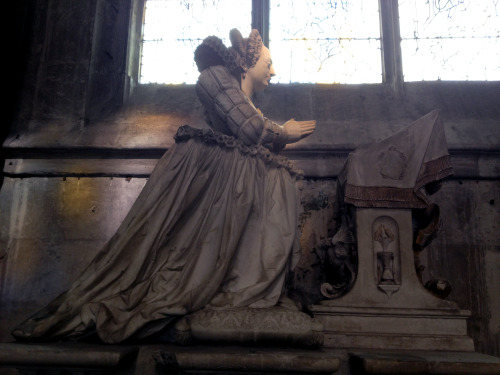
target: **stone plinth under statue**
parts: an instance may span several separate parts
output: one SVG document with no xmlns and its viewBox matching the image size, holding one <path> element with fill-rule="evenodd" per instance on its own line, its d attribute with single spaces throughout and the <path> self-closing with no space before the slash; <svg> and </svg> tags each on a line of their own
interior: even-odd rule
<svg viewBox="0 0 500 375">
<path fill-rule="evenodd" d="M 467 319 L 471 313 L 459 309 L 456 303 L 439 298 L 429 292 L 422 284 L 417 273 L 415 263 L 415 237 L 414 210 L 428 210 L 431 204 L 427 196 L 429 188 L 452 173 L 441 119 L 439 111 L 433 111 L 387 139 L 359 148 L 349 156 L 342 174 L 339 178 L 341 212 L 348 217 L 342 219 L 343 232 L 351 232 L 357 246 L 358 264 L 356 278 L 350 291 L 339 298 L 323 301 L 311 307 L 315 317 L 325 326 L 325 346 L 332 347 L 383 349 L 474 351 L 473 340 L 467 336 Z M 439 231 L 440 217 L 434 217 L 429 226 L 418 231 L 420 235 L 432 227 L 430 238 Z"/>
<path fill-rule="evenodd" d="M 338 299 L 326 301 L 311 307 L 316 319 L 323 323 L 325 332 L 325 346 L 334 347 L 427 350 L 447 350 L 470 351 L 474 350 L 473 340 L 467 336 L 467 320 L 470 315 L 469 311 L 460 310 L 454 302 L 443 300 L 433 296 L 422 286 L 415 271 L 411 237 L 411 209 L 356 208 L 356 215 L 359 264 L 357 278 L 353 289 L 346 295 Z M 380 260 L 376 243 L 372 239 L 372 228 L 382 222 L 388 222 L 398 229 L 394 245 L 388 250 L 394 248 L 392 263 L 393 280 L 381 280 L 380 271 Z"/>
</svg>

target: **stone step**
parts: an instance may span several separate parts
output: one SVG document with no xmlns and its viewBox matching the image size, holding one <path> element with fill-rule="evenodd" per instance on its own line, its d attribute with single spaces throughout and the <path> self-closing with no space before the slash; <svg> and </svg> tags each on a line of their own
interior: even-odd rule
<svg viewBox="0 0 500 375">
<path fill-rule="evenodd" d="M 410 351 L 406 352 L 388 351 L 374 351 L 370 352 L 356 352 L 350 353 L 351 363 L 351 373 L 360 375 L 367 374 L 382 374 L 387 375 L 396 374 L 400 375 L 411 374 L 431 374 L 442 375 L 446 374 L 461 375 L 469 374 L 480 375 L 489 375 L 500 374 L 500 358 L 473 352 L 448 352 Z"/>
<path fill-rule="evenodd" d="M 42 374 L 95 375 L 146 375 L 169 374 L 264 374 L 332 374 L 338 370 L 340 363 L 339 357 L 330 351 L 272 347 L 262 347 L 256 348 L 240 346 L 225 347 L 216 345 L 183 347 L 174 345 L 140 345 L 136 346 L 72 343 L 36 344 L 4 343 L 0 345 L 0 374 L 18 374 L 29 375 Z"/>
</svg>

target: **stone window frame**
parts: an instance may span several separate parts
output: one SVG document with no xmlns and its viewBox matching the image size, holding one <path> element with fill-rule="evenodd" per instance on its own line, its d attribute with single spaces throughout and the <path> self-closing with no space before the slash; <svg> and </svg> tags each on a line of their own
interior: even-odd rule
<svg viewBox="0 0 500 375">
<path fill-rule="evenodd" d="M 400 41 L 400 36 L 398 6 L 398 0 L 379 0 L 381 39 L 382 79 L 382 84 L 386 84 L 390 89 L 393 97 L 401 97 L 403 94 L 403 77 Z M 146 0 L 134 0 L 132 12 L 134 16 L 131 20 L 131 31 L 129 39 L 127 69 L 129 79 L 126 84 L 126 93 L 130 93 L 134 86 L 139 85 L 140 63 L 142 44 L 142 28 L 145 4 Z M 269 46 L 270 2 L 270 0 L 252 0 L 252 28 L 258 29 L 263 39 L 264 45 Z"/>
</svg>

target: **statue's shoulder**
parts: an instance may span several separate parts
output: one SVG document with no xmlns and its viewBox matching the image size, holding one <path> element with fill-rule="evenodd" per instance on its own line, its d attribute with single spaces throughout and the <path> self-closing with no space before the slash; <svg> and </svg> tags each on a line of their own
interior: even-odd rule
<svg viewBox="0 0 500 375">
<path fill-rule="evenodd" d="M 198 79 L 196 86 L 196 92 L 199 99 L 206 108 L 211 107 L 217 98 L 222 99 L 222 97 L 228 97 L 233 98 L 228 102 L 241 102 L 240 97 L 243 97 L 239 84 L 235 77 L 230 72 L 227 67 L 220 65 L 215 65 L 207 68 L 202 71 Z"/>
<path fill-rule="evenodd" d="M 222 65 L 215 65 L 207 68 L 202 71 L 198 79 L 197 85 L 208 86 L 212 87 L 217 90 L 221 89 L 225 89 L 234 87 L 239 88 L 238 82 L 234 76 L 231 73 L 228 68 Z"/>
</svg>

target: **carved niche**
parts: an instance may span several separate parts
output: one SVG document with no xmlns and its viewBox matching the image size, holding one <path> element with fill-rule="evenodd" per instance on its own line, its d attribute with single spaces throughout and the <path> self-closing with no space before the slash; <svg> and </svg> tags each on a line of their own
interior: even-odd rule
<svg viewBox="0 0 500 375">
<path fill-rule="evenodd" d="M 373 263 L 375 268 L 376 282 L 378 289 L 389 296 L 398 291 L 401 285 L 401 256 L 400 252 L 399 229 L 397 223 L 394 219 L 388 216 L 380 216 L 373 222 L 372 229 L 372 239 Z"/>
</svg>

